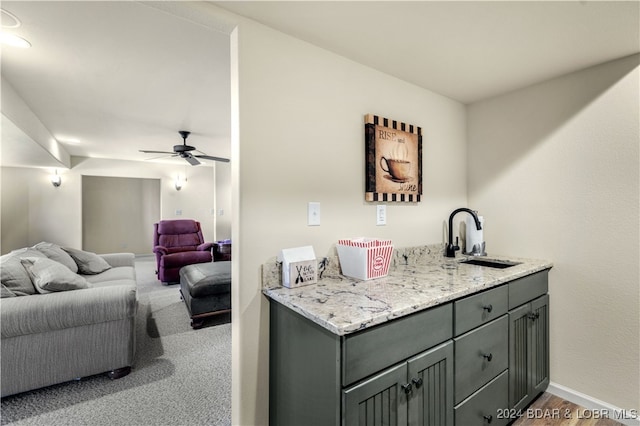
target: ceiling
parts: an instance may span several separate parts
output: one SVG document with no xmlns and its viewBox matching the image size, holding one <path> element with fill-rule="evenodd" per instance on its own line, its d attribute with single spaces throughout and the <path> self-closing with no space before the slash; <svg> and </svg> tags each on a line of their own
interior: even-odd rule
<svg viewBox="0 0 640 426">
<path fill-rule="evenodd" d="M 14 31 L 30 41 L 33 48 L 22 50 L 2 47 L 2 75 L 69 155 L 138 160 L 150 158 L 137 150 L 169 150 L 181 141 L 178 130 L 191 130 L 189 143 L 210 155 L 226 157 L 230 155 L 230 89 L 228 36 L 214 27 L 168 13 L 170 2 L 151 3 L 129 2 L 58 2 L 2 1 L 2 7 L 18 17 L 23 24 Z M 369 2 L 299 1 L 290 2 L 244 1 L 212 3 L 338 54 L 463 103 L 470 103 L 640 51 L 640 2 L 586 1 L 563 2 L 545 1 L 524 2 L 452 1 Z M 29 138 L 17 129 L 2 125 L 2 165 L 7 165 Z M 177 3 L 175 7 L 190 7 L 189 3 Z M 43 161 L 50 164 L 50 154 Z"/>
<path fill-rule="evenodd" d="M 343 2 L 309 1 L 280 2 L 262 1 L 214 2 L 229 10 L 419 86 L 465 103 L 471 103 L 554 77 L 638 52 L 640 48 L 640 2 L 580 1 L 350 1 Z"/>
<path fill-rule="evenodd" d="M 171 151 L 174 145 L 183 143 L 178 130 L 192 131 L 187 142 L 209 155 L 229 158 L 230 152 L 230 95 L 229 36 L 140 2 L 119 1 L 115 2 L 60 2 L 2 1 L 1 7 L 19 18 L 23 24 L 13 31 L 28 40 L 33 46 L 27 50 L 3 47 L 1 62 L 2 77 L 10 84 L 51 134 L 70 155 L 92 157 L 143 160 L 159 155 L 138 153 L 139 149 Z M 23 160 L 20 147 L 15 145 L 16 133 L 14 128 L 9 135 L 2 126 L 2 165 Z M 51 167 L 52 157 L 38 159 Z M 29 144 L 24 134 L 23 145 Z"/>
</svg>

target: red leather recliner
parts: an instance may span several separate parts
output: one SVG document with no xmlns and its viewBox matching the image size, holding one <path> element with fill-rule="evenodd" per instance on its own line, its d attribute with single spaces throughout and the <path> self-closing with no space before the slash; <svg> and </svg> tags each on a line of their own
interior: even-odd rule
<svg viewBox="0 0 640 426">
<path fill-rule="evenodd" d="M 188 219 L 182 220 L 162 220 L 154 225 L 154 251 L 157 261 L 157 271 L 158 279 L 162 282 L 170 283 L 179 282 L 179 271 L 181 267 L 191 264 L 212 262 L 212 251 L 213 243 L 205 242 L 203 236 L 199 222 Z"/>
</svg>

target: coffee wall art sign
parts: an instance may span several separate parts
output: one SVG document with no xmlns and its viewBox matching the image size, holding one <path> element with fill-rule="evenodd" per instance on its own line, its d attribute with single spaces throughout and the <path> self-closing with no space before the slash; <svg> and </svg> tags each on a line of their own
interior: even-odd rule
<svg viewBox="0 0 640 426">
<path fill-rule="evenodd" d="M 365 201 L 400 202 L 420 202 L 422 193 L 422 132 L 420 127 L 377 116 L 372 114 L 366 114 L 365 119 L 366 168 L 365 191 Z"/>
</svg>

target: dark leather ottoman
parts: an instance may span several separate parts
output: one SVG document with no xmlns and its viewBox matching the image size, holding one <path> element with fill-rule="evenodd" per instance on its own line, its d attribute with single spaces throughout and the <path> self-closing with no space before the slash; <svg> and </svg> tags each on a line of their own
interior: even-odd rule
<svg viewBox="0 0 640 426">
<path fill-rule="evenodd" d="M 231 261 L 221 261 L 188 265 L 181 268 L 179 272 L 180 280 L 180 292 L 190 315 L 192 328 L 196 329 L 202 327 L 205 317 L 230 312 L 231 308 Z"/>
</svg>

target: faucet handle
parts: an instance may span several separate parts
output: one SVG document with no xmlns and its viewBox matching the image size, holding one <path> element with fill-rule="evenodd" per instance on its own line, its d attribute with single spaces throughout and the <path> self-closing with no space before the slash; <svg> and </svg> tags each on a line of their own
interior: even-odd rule
<svg viewBox="0 0 640 426">
<path fill-rule="evenodd" d="M 456 242 L 453 248 L 455 252 L 456 251 L 460 249 L 459 244 L 459 237 L 456 237 Z"/>
</svg>

